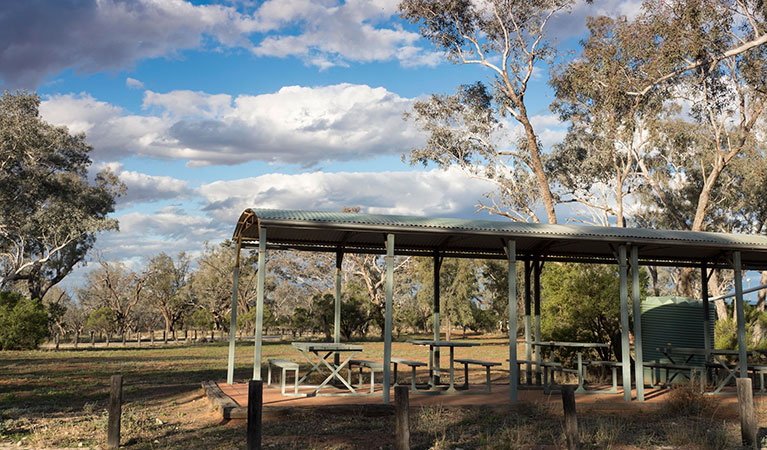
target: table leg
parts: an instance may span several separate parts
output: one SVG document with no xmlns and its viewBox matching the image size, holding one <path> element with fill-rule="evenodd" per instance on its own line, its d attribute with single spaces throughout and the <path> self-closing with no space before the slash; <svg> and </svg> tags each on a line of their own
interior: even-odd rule
<svg viewBox="0 0 767 450">
<path fill-rule="evenodd" d="M 435 386 L 435 382 L 434 361 L 433 363 L 434 357 L 433 348 L 430 344 L 429 349 L 429 373 L 430 385 L 433 389 Z"/>
<path fill-rule="evenodd" d="M 332 373 L 317 387 L 313 393 L 315 394 L 335 377 L 343 383 L 350 392 L 356 393 L 356 391 L 339 373 L 348 363 L 353 357 L 358 352 L 352 352 L 340 365 L 334 368 L 329 364 L 325 358 L 322 358 L 321 361 Z M 328 353 L 327 357 L 332 353 Z"/>
<path fill-rule="evenodd" d="M 301 385 L 309 376 L 309 375 L 315 371 L 321 373 L 320 363 L 319 361 L 315 363 L 303 350 L 299 349 L 299 351 L 312 366 L 302 378 L 298 381 L 298 385 Z M 319 355 L 315 355 L 318 357 L 319 359 Z"/>
<path fill-rule="evenodd" d="M 450 346 L 450 364 L 449 368 L 450 374 L 449 378 L 450 380 L 448 391 L 449 392 L 455 392 L 454 383 L 454 347 Z"/>
</svg>

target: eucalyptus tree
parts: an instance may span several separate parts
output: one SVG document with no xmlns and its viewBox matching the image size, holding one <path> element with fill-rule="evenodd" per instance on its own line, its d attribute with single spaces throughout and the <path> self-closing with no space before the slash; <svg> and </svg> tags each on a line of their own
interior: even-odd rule
<svg viewBox="0 0 767 450">
<path fill-rule="evenodd" d="M 175 332 L 177 326 L 195 307 L 192 297 L 187 293 L 187 285 L 189 277 L 190 258 L 182 252 L 175 259 L 162 252 L 150 260 L 147 269 L 147 275 L 145 285 L 145 295 L 147 304 L 159 311 L 164 320 L 166 333 Z"/>
<path fill-rule="evenodd" d="M 763 118 L 767 104 L 766 73 L 767 55 L 766 22 L 762 3 L 753 1 L 707 0 L 673 2 L 646 0 L 643 12 L 635 20 L 600 18 L 589 20 L 589 36 L 583 43 L 583 52 L 555 73 L 551 82 L 558 96 L 553 108 L 572 123 L 567 137 L 549 161 L 560 187 L 576 201 L 600 212 L 603 225 L 614 219 L 617 226 L 626 226 L 629 218 L 640 226 L 693 230 L 727 230 L 719 210 L 726 209 L 727 190 L 733 187 L 727 170 L 739 159 L 748 158 L 751 151 L 763 144 L 755 128 Z M 676 274 L 678 292 L 688 296 L 694 295 L 695 278 L 693 270 L 683 269 Z M 718 293 L 721 284 L 716 273 L 712 282 L 712 292 Z M 723 302 L 716 304 L 720 316 L 726 313 Z M 633 205 L 631 217 L 626 217 L 626 202 Z"/>
<path fill-rule="evenodd" d="M 112 312 L 108 316 L 102 311 L 97 316 L 102 323 L 105 317 L 111 317 L 115 325 L 114 330 L 123 333 L 129 329 L 137 318 L 136 310 L 141 302 L 145 300 L 144 290 L 149 272 L 134 272 L 128 269 L 124 264 L 117 262 L 109 262 L 99 258 L 99 267 L 88 273 L 86 291 L 83 296 L 93 309 L 107 309 Z"/>
<path fill-rule="evenodd" d="M 25 284 L 32 298 L 42 299 L 46 292 L 68 275 L 92 247 L 98 232 L 117 229 L 117 220 L 107 216 L 114 211 L 116 197 L 124 193 L 125 187 L 110 170 L 100 171 L 90 182 L 88 172 L 91 162 L 88 154 L 91 150 L 83 134 L 71 135 L 66 127 L 52 126 L 41 119 L 39 112 L 40 98 L 36 95 L 25 92 L 5 93 L 0 98 L 0 288 L 7 289 L 20 282 Z"/>
<path fill-rule="evenodd" d="M 198 269 L 190 278 L 189 287 L 198 307 L 207 311 L 211 314 L 216 328 L 223 329 L 229 326 L 227 316 L 231 310 L 232 292 L 232 273 L 234 265 L 234 245 L 231 241 L 227 240 L 218 244 L 205 243 L 202 254 L 197 260 Z M 255 255 L 249 251 L 241 251 L 238 291 L 238 308 L 245 312 L 249 310 L 256 297 L 257 278 L 256 274 Z"/>
<path fill-rule="evenodd" d="M 455 95 L 432 95 L 428 100 L 416 102 L 411 113 L 406 115 L 430 134 L 423 148 L 412 149 L 406 158 L 410 163 L 435 164 L 443 168 L 457 164 L 471 175 L 491 181 L 497 186 L 499 192 L 489 194 L 490 203 L 478 205 L 483 209 L 516 220 L 540 222 L 536 207 L 542 202 L 549 224 L 558 222 L 555 207 L 557 198 L 552 186 L 551 176 L 546 169 L 543 149 L 530 117 L 526 98 L 529 83 L 537 67 L 552 62 L 556 49 L 545 36 L 553 16 L 569 11 L 575 0 L 491 0 L 480 2 L 468 0 L 437 1 L 423 0 L 404 0 L 400 5 L 401 17 L 421 25 L 420 34 L 428 39 L 454 63 L 479 65 L 487 69 L 493 78 L 489 86 L 480 82 L 459 87 Z M 509 118 L 522 126 L 523 134 L 519 140 L 503 134 L 502 126 Z"/>
</svg>

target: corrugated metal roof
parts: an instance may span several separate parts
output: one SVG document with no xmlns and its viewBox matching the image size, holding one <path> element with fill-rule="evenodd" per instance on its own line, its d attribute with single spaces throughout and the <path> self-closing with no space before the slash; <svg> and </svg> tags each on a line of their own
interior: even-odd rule
<svg viewBox="0 0 767 450">
<path fill-rule="evenodd" d="M 519 254 L 536 253 L 552 256 L 592 258 L 613 258 L 615 245 L 630 243 L 644 248 L 640 253 L 644 259 L 693 262 L 720 259 L 723 251 L 742 250 L 744 266 L 762 265 L 767 269 L 767 237 L 752 235 L 592 226 L 561 224 L 542 224 L 487 220 L 473 220 L 396 215 L 265 209 L 247 209 L 242 215 L 235 231 L 235 239 L 240 231 L 244 240 L 257 240 L 259 225 L 270 230 L 267 237 L 268 242 L 309 250 L 331 250 L 341 244 L 361 251 L 367 248 L 372 252 L 383 247 L 382 233 L 396 234 L 395 246 L 399 251 L 408 250 L 419 252 L 437 249 L 447 254 L 452 252 L 462 256 L 502 255 L 504 239 L 516 240 Z"/>
</svg>

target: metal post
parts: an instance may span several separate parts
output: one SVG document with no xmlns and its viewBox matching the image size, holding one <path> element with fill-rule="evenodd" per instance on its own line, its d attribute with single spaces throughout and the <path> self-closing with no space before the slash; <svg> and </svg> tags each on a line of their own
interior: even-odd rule
<svg viewBox="0 0 767 450">
<path fill-rule="evenodd" d="M 257 303 L 255 339 L 254 354 L 253 380 L 261 380 L 262 344 L 262 332 L 263 320 L 264 298 L 265 272 L 265 263 L 267 240 L 267 230 L 263 227 L 259 227 L 258 273 L 257 274 Z"/>
<path fill-rule="evenodd" d="M 711 356 L 710 352 L 711 348 L 710 321 L 709 299 L 708 284 L 708 275 L 707 264 L 704 260 L 701 265 L 701 292 L 703 312 L 704 336 L 704 347 L 706 355 L 706 362 L 710 362 Z"/>
<path fill-rule="evenodd" d="M 441 259 L 438 250 L 435 250 L 433 264 L 433 302 L 434 340 L 436 341 L 440 340 L 440 272 L 442 260 Z M 440 348 L 435 346 L 433 357 L 433 369 L 434 371 L 432 375 L 433 384 L 435 385 L 439 384 L 440 370 Z"/>
<path fill-rule="evenodd" d="M 342 271 L 343 251 L 339 248 L 336 254 L 335 289 L 335 300 L 334 323 L 334 343 L 340 343 L 341 306 L 342 288 Z M 334 362 L 336 366 L 340 364 L 340 356 L 338 352 L 334 356 Z"/>
<path fill-rule="evenodd" d="M 631 401 L 631 373 L 630 369 L 629 324 L 628 297 L 627 254 L 625 245 L 620 245 L 618 251 L 620 285 L 620 303 L 621 325 L 622 363 L 622 372 L 624 395 L 624 401 Z"/>
<path fill-rule="evenodd" d="M 635 381 L 637 396 L 637 401 L 644 402 L 644 374 L 642 340 L 641 317 L 640 290 L 639 274 L 638 251 L 638 247 L 632 245 L 631 250 L 632 295 L 634 320 L 634 336 L 635 358 Z"/>
<path fill-rule="evenodd" d="M 232 297 L 229 346 L 227 376 L 227 384 L 233 384 L 234 369 L 236 330 L 236 323 L 238 296 L 239 272 L 241 244 L 241 239 L 238 238 L 235 251 L 235 261 L 232 274 Z"/>
<path fill-rule="evenodd" d="M 534 337 L 535 342 L 541 342 L 540 306 L 541 300 L 541 288 L 540 284 L 541 268 L 540 260 L 536 259 L 533 261 L 534 267 Z M 535 370 L 536 374 L 536 384 L 541 384 L 542 372 L 540 364 L 542 362 L 541 347 L 539 346 L 534 346 L 536 366 Z"/>
<path fill-rule="evenodd" d="M 386 269 L 385 292 L 385 333 L 383 371 L 383 404 L 389 404 L 390 390 L 391 345 L 392 335 L 392 314 L 393 292 L 393 276 L 394 254 L 394 234 L 387 234 L 386 249 Z"/>
<path fill-rule="evenodd" d="M 517 338 L 517 322 L 516 293 L 517 289 L 516 278 L 516 248 L 515 241 L 510 240 L 507 244 L 508 268 L 508 303 L 509 350 L 510 372 L 510 401 L 513 403 L 517 401 L 517 387 L 519 378 L 518 367 L 516 363 L 517 357 L 516 336 Z"/>
<path fill-rule="evenodd" d="M 748 376 L 747 369 L 747 353 L 745 335 L 745 326 L 743 298 L 742 279 L 741 254 L 740 251 L 735 251 L 732 256 L 734 273 L 735 295 L 735 304 L 737 324 L 737 333 L 739 356 L 739 377 L 744 378 Z"/>
<path fill-rule="evenodd" d="M 530 260 L 524 260 L 524 287 L 525 329 L 525 334 L 526 352 L 525 359 L 528 361 L 532 361 L 531 332 L 531 285 L 531 273 L 532 269 Z M 528 362 L 526 366 L 526 381 L 528 385 L 532 383 L 532 373 L 531 366 Z"/>
</svg>

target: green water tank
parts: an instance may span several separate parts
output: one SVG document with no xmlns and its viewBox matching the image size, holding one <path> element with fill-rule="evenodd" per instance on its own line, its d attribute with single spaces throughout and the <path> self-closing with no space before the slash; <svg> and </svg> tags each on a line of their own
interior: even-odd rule
<svg viewBox="0 0 767 450">
<path fill-rule="evenodd" d="M 644 362 L 671 362 L 656 348 L 663 347 L 673 347 L 704 348 L 703 301 L 684 297 L 668 296 L 661 297 L 648 297 L 641 304 L 642 346 Z M 714 327 L 716 316 L 714 304 L 710 301 L 709 306 L 710 348 L 714 348 Z M 687 364 L 703 366 L 704 356 L 695 356 Z M 678 363 L 683 363 L 687 356 L 681 356 L 673 359 Z M 687 381 L 685 377 L 677 376 L 674 380 Z M 649 378 L 649 369 L 645 369 L 645 376 Z"/>
</svg>

